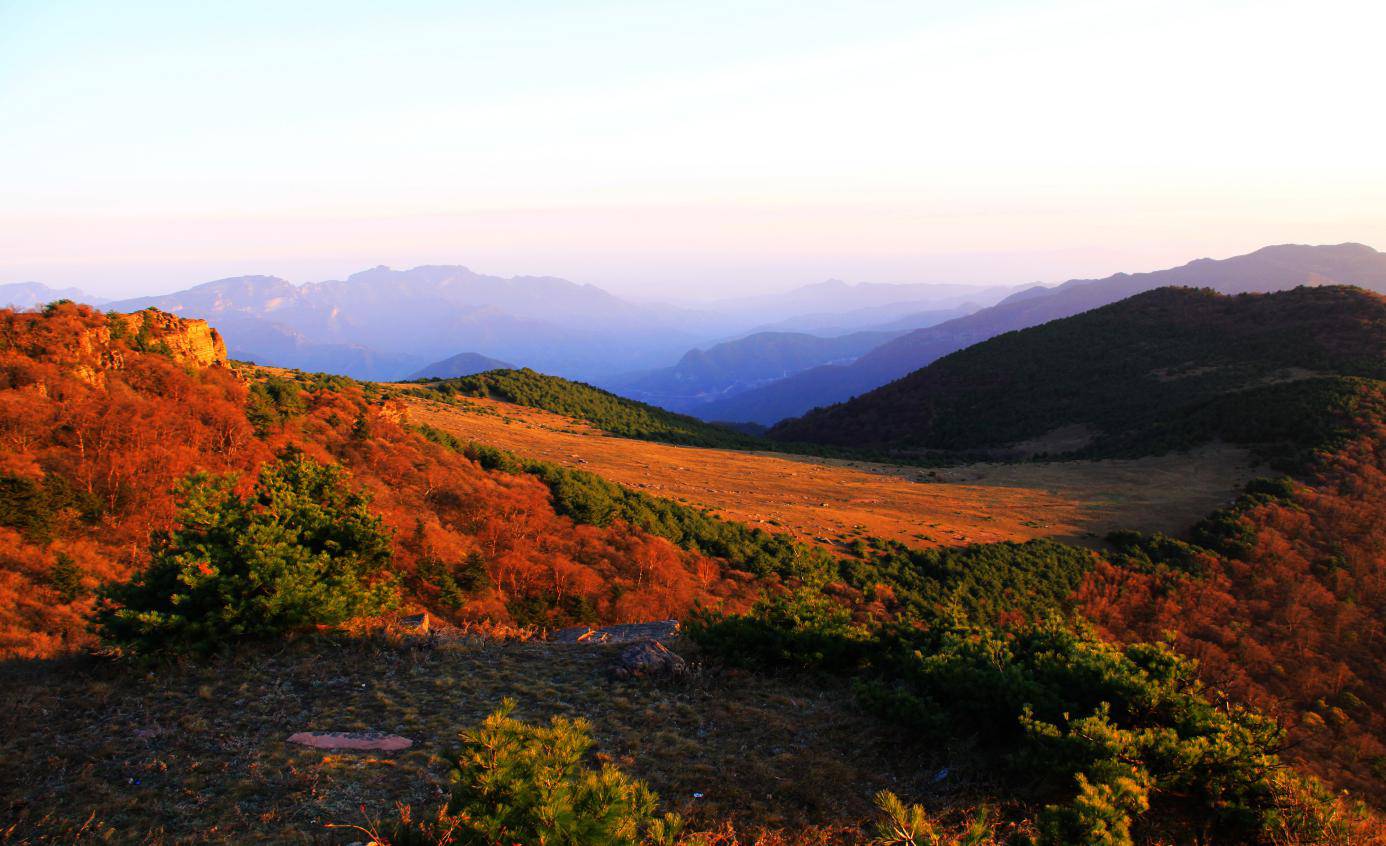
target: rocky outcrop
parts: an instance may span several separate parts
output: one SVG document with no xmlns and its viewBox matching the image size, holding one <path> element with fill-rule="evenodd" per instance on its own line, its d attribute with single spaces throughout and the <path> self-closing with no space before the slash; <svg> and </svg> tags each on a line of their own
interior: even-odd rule
<svg viewBox="0 0 1386 846">
<path fill-rule="evenodd" d="M 82 381 L 97 387 L 104 385 L 106 372 L 124 369 L 129 352 L 161 354 L 186 367 L 198 369 L 228 365 L 227 347 L 219 332 L 204 320 L 181 318 L 153 308 L 129 314 L 112 313 L 107 315 L 104 324 L 91 325 L 75 337 L 72 348 L 64 355 L 72 361 L 72 372 Z"/>
<path fill-rule="evenodd" d="M 112 314 L 108 316 L 111 334 L 123 337 L 137 349 L 145 349 L 166 354 L 179 364 L 194 367 L 225 366 L 228 360 L 226 344 L 219 332 L 204 320 L 179 317 L 151 308 L 129 314 Z"/>
</svg>

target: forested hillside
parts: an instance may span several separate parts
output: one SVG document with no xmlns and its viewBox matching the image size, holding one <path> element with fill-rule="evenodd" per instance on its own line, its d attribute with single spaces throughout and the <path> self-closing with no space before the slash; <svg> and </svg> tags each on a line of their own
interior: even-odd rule
<svg viewBox="0 0 1386 846">
<path fill-rule="evenodd" d="M 1215 438 L 1242 443 L 1302 444 L 1313 440 L 1322 415 L 1315 411 L 1352 395 L 1351 378 L 1386 378 L 1386 297 L 1353 288 L 1321 286 L 1271 294 L 1222 295 L 1206 290 L 1165 287 L 1074 317 L 1003 335 L 946 357 L 913 374 L 853 400 L 776 426 L 771 437 L 846 446 L 920 450 L 1003 449 L 1068 427 L 1079 427 L 1090 435 L 1085 454 L 1137 453 L 1186 446 Z M 1029 451 L 1046 451 L 1042 443 Z"/>
<path fill-rule="evenodd" d="M 400 577 L 407 601 L 422 602 L 447 617 L 537 623 L 632 620 L 682 615 L 695 603 L 746 602 L 747 590 L 715 559 L 685 551 L 622 520 L 576 522 L 558 511 L 547 485 L 531 476 L 487 471 L 466 457 L 400 427 L 399 414 L 374 387 L 332 377 L 267 378 L 226 366 L 224 356 L 212 365 L 176 353 L 188 323 L 163 315 L 149 326 L 159 331 L 127 330 L 130 321 L 66 303 L 39 313 L 0 312 L 0 655 L 39 657 L 91 642 L 85 621 L 100 582 L 126 577 L 147 559 L 151 533 L 171 527 L 179 506 L 176 485 L 194 472 L 237 475 L 237 490 L 247 491 L 260 467 L 291 446 L 317 462 L 343 467 L 350 487 L 366 495 L 392 537 L 390 569 Z"/>
<path fill-rule="evenodd" d="M 1108 633 L 1126 639 L 1171 638 L 1175 648 L 1200 660 L 1205 677 L 1235 697 L 1267 709 L 1292 725 L 1293 756 L 1310 762 L 1318 772 L 1382 801 L 1386 798 L 1386 676 L 1380 656 L 1386 653 L 1386 414 L 1386 384 L 1360 382 L 1352 401 L 1327 410 L 1335 438 L 1321 443 L 1295 481 L 1260 485 L 1232 506 L 1193 528 L 1188 543 L 1132 534 L 1117 538 L 1117 552 L 1093 571 L 1078 596 L 1083 611 Z M 1323 416 L 1326 410 L 1305 408 L 1300 413 Z"/>
<path fill-rule="evenodd" d="M 736 448 L 763 446 L 763 442 L 735 431 L 622 397 L 586 384 L 540 373 L 527 369 L 485 372 L 462 378 L 422 382 L 417 390 L 423 396 L 432 398 L 481 397 L 542 409 L 585 421 L 613 435 L 694 446 Z"/>
</svg>

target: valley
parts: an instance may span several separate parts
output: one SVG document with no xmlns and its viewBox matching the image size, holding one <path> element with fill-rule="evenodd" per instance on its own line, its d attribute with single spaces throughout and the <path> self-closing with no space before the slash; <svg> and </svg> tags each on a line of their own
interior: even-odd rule
<svg viewBox="0 0 1386 846">
<path fill-rule="evenodd" d="M 409 422 L 431 426 L 464 440 L 475 440 L 534 458 L 588 471 L 641 492 L 707 508 L 724 518 L 775 531 L 788 531 L 802 540 L 838 547 L 860 534 L 900 541 L 911 546 L 945 546 L 1049 538 L 1092 545 L 1111 530 L 1130 527 L 1175 534 L 1227 501 L 1241 484 L 1259 473 L 1246 451 L 1226 446 L 1205 446 L 1190 454 L 1119 460 L 969 465 L 937 469 L 777 453 L 685 447 L 611 436 L 584 422 L 537 409 L 477 397 L 446 403 L 407 397 Z"/>
</svg>

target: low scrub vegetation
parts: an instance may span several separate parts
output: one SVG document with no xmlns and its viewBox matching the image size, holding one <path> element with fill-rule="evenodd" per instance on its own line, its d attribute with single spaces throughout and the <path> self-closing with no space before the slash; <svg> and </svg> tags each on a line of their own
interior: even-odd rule
<svg viewBox="0 0 1386 846">
<path fill-rule="evenodd" d="M 451 777 L 451 799 L 434 815 L 418 819 L 405 810 L 397 823 L 371 834 L 383 846 L 448 846 L 509 846 L 516 843 L 561 846 L 674 846 L 683 822 L 675 813 L 657 814 L 658 796 L 641 781 L 608 764 L 593 769 L 585 760 L 593 744 L 590 724 L 584 719 L 553 718 L 547 726 L 529 724 L 511 717 L 516 702 L 509 699 L 479 725 L 462 731 Z"/>
<path fill-rule="evenodd" d="M 910 624 L 868 630 L 853 624 L 831 604 L 801 599 L 794 605 L 770 601 L 746 618 L 706 621 L 695 637 L 725 661 L 761 667 L 799 667 L 854 677 L 864 705 L 899 726 L 904 740 L 925 747 L 964 742 L 1015 790 L 1041 809 L 1035 819 L 1040 844 L 1130 844 L 1135 832 L 1183 827 L 1180 837 L 1226 842 L 1254 841 L 1295 821 L 1295 836 L 1311 843 L 1321 836 L 1329 818 L 1328 809 L 1306 815 L 1295 797 L 1303 795 L 1278 758 L 1284 734 L 1274 721 L 1221 700 L 1199 682 L 1195 664 L 1162 646 L 1139 643 L 1120 648 L 1102 640 L 1079 624 L 1053 619 L 1006 628 L 956 621 L 925 629 Z"/>
</svg>

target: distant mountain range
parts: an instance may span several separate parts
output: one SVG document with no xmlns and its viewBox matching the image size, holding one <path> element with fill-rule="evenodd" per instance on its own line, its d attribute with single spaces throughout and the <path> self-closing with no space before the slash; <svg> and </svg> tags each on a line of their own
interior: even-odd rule
<svg viewBox="0 0 1386 846">
<path fill-rule="evenodd" d="M 690 350 L 675 366 L 628 375 L 604 382 L 603 387 L 621 395 L 675 411 L 686 412 L 714 400 L 736 394 L 822 364 L 850 361 L 903 333 L 896 332 L 860 332 L 832 337 L 786 332 L 762 332 L 707 348 Z"/>
<path fill-rule="evenodd" d="M 769 424 L 870 391 L 949 353 L 1002 333 L 1074 314 L 1165 285 L 1207 286 L 1226 293 L 1278 290 L 1302 284 L 1346 283 L 1386 291 L 1386 256 L 1358 243 L 1333 246 L 1278 246 L 1223 261 L 1204 259 L 1171 270 L 1029 287 L 821 282 L 779 293 L 720 300 L 695 307 L 631 302 L 594 286 L 552 277 L 501 277 L 479 274 L 461 266 L 424 266 L 402 271 L 379 266 L 340 280 L 296 285 L 274 276 L 245 276 L 217 280 L 169 294 L 109 302 L 73 289 L 58 290 L 34 282 L 0 286 L 0 302 L 30 309 L 63 297 L 126 312 L 152 306 L 183 316 L 208 319 L 224 333 L 232 358 L 375 380 L 394 380 L 421 373 L 464 350 L 487 359 L 599 384 L 613 391 L 712 420 Z"/>
<path fill-rule="evenodd" d="M 54 299 L 68 298 L 127 312 L 151 306 L 182 316 L 209 319 L 225 334 L 232 357 L 267 364 L 381 380 L 404 378 L 463 350 L 497 360 L 577 379 L 609 380 L 621 374 L 671 366 L 691 349 L 745 336 L 766 320 L 793 319 L 814 312 L 847 315 L 846 323 L 904 319 L 911 329 L 967 309 L 961 301 L 991 302 L 1013 290 L 960 285 L 854 284 L 832 281 L 765 296 L 715 302 L 696 308 L 626 301 L 597 287 L 553 277 L 498 277 L 475 273 L 462 266 L 426 266 L 400 271 L 380 266 L 336 281 L 296 285 L 275 276 L 245 276 L 216 280 L 173 293 L 108 302 L 75 290 L 54 290 L 32 282 L 0 287 L 0 297 L 19 308 L 32 308 Z"/>
<path fill-rule="evenodd" d="M 907 334 L 886 343 L 847 365 L 823 365 L 723 400 L 702 405 L 691 412 L 708 420 L 742 421 L 769 424 L 857 396 L 899 378 L 950 353 L 1005 333 L 1088 311 L 1144 291 L 1166 286 L 1206 287 L 1224 293 L 1283 290 L 1302 285 L 1348 284 L 1386 293 L 1386 255 L 1360 243 L 1329 246 L 1288 245 L 1267 247 L 1250 254 L 1223 260 L 1201 259 L 1177 268 L 1140 274 L 1119 274 L 1098 280 L 1073 280 L 1051 288 L 1037 287 L 1018 292 L 992 307 Z"/>
<path fill-rule="evenodd" d="M 172 294 L 117 301 L 109 307 L 127 311 L 152 306 L 177 314 L 207 318 L 223 329 L 233 356 L 266 363 L 329 370 L 363 378 L 399 378 L 430 362 L 456 353 L 459 347 L 555 372 L 579 376 L 612 373 L 626 362 L 669 360 L 687 348 L 698 336 L 681 324 L 697 322 L 680 309 L 629 304 L 596 287 L 549 277 L 504 278 L 477 274 L 460 266 L 425 266 L 402 272 L 379 266 L 341 280 L 297 286 L 277 277 L 255 276 L 218 280 Z"/>
<path fill-rule="evenodd" d="M 517 369 L 512 364 L 476 353 L 464 352 L 431 364 L 410 375 L 408 379 L 446 379 L 463 377 L 494 370 L 510 370 Z"/>
<path fill-rule="evenodd" d="M 55 289 L 36 282 L 22 282 L 20 283 L 0 284 L 0 308 L 12 308 L 22 310 L 32 309 L 51 302 L 64 299 L 95 305 L 105 304 L 108 300 L 90 295 L 76 288 Z"/>
<path fill-rule="evenodd" d="M 1213 438 L 1245 443 L 1285 440 L 1302 446 L 1320 441 L 1302 428 L 1322 425 L 1323 412 L 1345 377 L 1386 378 L 1386 297 L 1356 287 L 1303 287 L 1277 293 L 1225 295 L 1195 288 L 1159 288 L 1082 314 L 996 337 L 942 358 L 911 374 L 850 401 L 775 425 L 768 436 L 787 441 L 894 450 L 1007 450 L 1016 455 L 1078 451 L 1107 455 L 1189 446 Z"/>
</svg>

